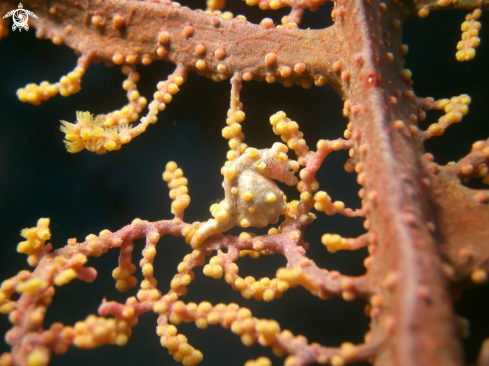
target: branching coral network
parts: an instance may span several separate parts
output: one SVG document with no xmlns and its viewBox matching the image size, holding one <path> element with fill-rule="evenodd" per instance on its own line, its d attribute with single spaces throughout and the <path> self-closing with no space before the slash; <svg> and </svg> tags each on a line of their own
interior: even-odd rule
<svg viewBox="0 0 489 366">
<path fill-rule="evenodd" d="M 69 239 L 66 246 L 52 249 L 50 219 L 42 217 L 35 226 L 24 230 L 17 251 L 25 254 L 32 271 L 23 270 L 0 286 L 0 312 L 7 314 L 12 326 L 5 337 L 12 350 L 1 355 L 0 365 L 48 365 L 53 353 L 64 354 L 71 346 L 89 350 L 107 344 L 126 345 L 143 312 L 158 314 L 156 333 L 175 361 L 194 366 L 205 357 L 185 331 L 185 323 L 194 323 L 200 330 L 220 326 L 237 335 L 245 347 L 257 344 L 271 349 L 273 356 L 257 356 L 245 365 L 271 365 L 271 359 L 286 365 L 329 364 L 336 366 L 365 360 L 377 365 L 463 365 L 463 356 L 459 338 L 467 332 L 467 323 L 453 312 L 453 301 L 460 289 L 487 281 L 489 232 L 489 191 L 483 185 L 488 184 L 489 142 L 480 135 L 457 162 L 441 163 L 423 149 L 425 142 L 449 131 L 467 115 L 474 102 L 464 89 L 439 100 L 414 94 L 412 72 L 403 63 L 409 49 L 402 41 L 403 23 L 413 17 L 425 18 L 435 11 L 466 10 L 461 39 L 452 53 L 459 62 L 471 62 L 479 45 L 480 17 L 489 6 L 486 1 L 335 1 L 332 10 L 333 25 L 320 30 L 300 29 L 303 12 L 317 11 L 325 2 L 246 1 L 262 10 L 291 8 L 278 25 L 268 17 L 255 24 L 223 11 L 224 3 L 209 1 L 207 11 L 193 11 L 174 2 L 70 2 L 26 1 L 23 5 L 39 17 L 31 22 L 38 38 L 49 38 L 57 45 L 65 44 L 79 54 L 76 67 L 56 83 L 28 84 L 16 92 L 20 101 L 38 105 L 59 94 L 76 98 L 92 63 L 121 66 L 128 103 L 120 109 L 95 115 L 81 108 L 74 121 L 60 121 L 67 151 L 75 153 L 85 150 L 102 154 L 121 149 L 120 154 L 155 129 L 185 89 L 191 87 L 194 72 L 216 81 L 231 81 L 231 99 L 222 134 L 230 147 L 221 170 L 223 193 L 207 214 L 195 217 L 196 222 L 185 222 L 199 189 L 194 194 L 177 155 L 169 156 L 163 176 L 170 190 L 172 218 L 156 221 L 136 219 L 122 228 L 88 235 L 85 240 Z M 205 300 L 188 301 L 199 272 L 225 283 L 244 298 L 284 306 L 281 298 L 301 287 L 327 304 L 335 295 L 348 303 L 362 297 L 371 324 L 362 341 L 342 341 L 340 345 L 320 344 L 288 329 L 275 320 L 258 316 L 240 301 L 226 303 Z M 285 108 L 270 115 L 268 127 L 250 120 L 242 95 L 253 81 L 307 89 L 329 85 L 343 98 L 343 115 L 349 119 L 342 137 L 304 136 L 301 120 L 293 121 Z M 46 315 L 58 292 L 78 281 L 93 282 L 99 276 L 88 258 L 108 255 L 119 248 L 119 261 L 112 273 L 117 291 L 130 293 L 124 300 L 103 299 L 96 315 L 89 315 L 75 323 L 47 322 Z M 356 236 L 323 230 L 320 242 L 330 252 L 368 248 L 364 275 L 353 276 L 321 265 L 310 253 L 321 244 L 305 238 L 310 228 L 332 215 L 362 219 L 365 232 Z M 352 208 L 332 195 L 318 177 L 320 168 L 342 150 L 350 155 L 344 162 L 345 171 L 356 174 L 361 205 Z M 166 252 L 165 242 L 169 236 L 178 237 L 188 253 L 177 264 L 169 286 L 159 281 L 155 259 Z M 137 85 L 144 82 L 138 69 L 163 60 L 172 62 L 176 68 L 157 84 L 152 98 L 143 97 Z M 286 258 L 273 274 L 257 278 L 240 273 L 238 264 L 242 257 L 256 258 L 275 255 Z M 273 142 L 260 147 L 248 146 L 247 127 L 258 133 L 269 129 L 277 136 Z M 489 365 L 489 343 L 483 342 L 477 363 Z M 327 124 L 326 111 L 311 124 Z M 6 12 L 18 5 L 7 1 L 0 8 Z M 0 23 L 0 35 L 7 35 L 8 22 Z M 442 111 L 437 123 L 430 116 L 432 110 Z M 288 191 L 278 181 L 297 188 L 298 193 Z M 268 233 L 252 231 L 252 227 L 265 228 Z"/>
</svg>

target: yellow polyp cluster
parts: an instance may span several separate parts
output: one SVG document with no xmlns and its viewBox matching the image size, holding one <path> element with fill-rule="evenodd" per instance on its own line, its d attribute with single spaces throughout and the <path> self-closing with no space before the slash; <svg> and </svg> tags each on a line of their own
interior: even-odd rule
<svg viewBox="0 0 489 366">
<path fill-rule="evenodd" d="M 279 268 L 276 274 L 277 278 L 288 283 L 290 287 L 294 288 L 298 285 L 302 286 L 309 291 L 314 295 L 318 296 L 323 299 L 327 299 L 330 295 L 319 288 L 319 283 L 315 279 L 315 278 L 305 273 L 302 269 L 298 267 L 292 268 Z"/>
<path fill-rule="evenodd" d="M 61 286 L 67 284 L 78 276 L 78 270 L 82 268 L 87 261 L 87 257 L 80 253 L 76 253 L 71 258 L 67 258 L 63 256 L 59 256 L 55 257 L 51 264 L 51 271 L 54 275 L 54 284 L 57 286 Z M 29 280 L 33 282 L 37 282 L 38 281 Z M 39 280 L 35 278 L 32 280 Z"/>
<path fill-rule="evenodd" d="M 205 265 L 203 269 L 203 272 L 206 276 L 211 277 L 217 279 L 221 278 L 223 274 L 223 270 L 220 264 L 220 260 L 219 257 L 215 256 L 210 259 L 209 264 Z"/>
<path fill-rule="evenodd" d="M 17 251 L 28 255 L 28 263 L 33 267 L 37 265 L 40 259 L 45 252 L 45 241 L 51 239 L 51 234 L 49 228 L 50 218 L 40 218 L 37 223 L 37 227 L 24 229 L 21 231 L 21 235 L 28 240 L 19 243 L 17 247 Z"/>
<path fill-rule="evenodd" d="M 150 302 L 154 302 L 158 300 L 161 296 L 161 292 L 158 289 L 154 288 L 141 288 L 137 293 L 137 297 L 140 302 L 146 302 L 144 301 Z M 141 281 L 144 282 L 144 281 L 145 280 Z"/>
<path fill-rule="evenodd" d="M 173 74 L 169 76 L 168 80 L 159 82 L 157 86 L 158 91 L 154 93 L 153 97 L 153 101 L 149 104 L 149 108 L 148 115 L 141 120 L 144 125 L 146 125 L 149 123 L 155 123 L 157 120 L 157 114 L 165 109 L 166 109 L 166 105 L 172 101 L 174 95 L 180 90 L 179 87 L 185 82 L 186 78 L 186 73 L 181 69 L 177 67 L 177 68 Z"/>
<path fill-rule="evenodd" d="M 197 266 L 203 265 L 205 260 L 205 256 L 203 252 L 199 250 L 195 250 L 190 254 L 186 255 L 183 260 L 177 267 L 179 273 L 175 275 L 170 283 L 171 288 L 177 295 L 182 296 L 187 293 L 186 285 L 187 286 L 194 280 L 195 276 L 194 272 L 191 269 Z"/>
<path fill-rule="evenodd" d="M 289 269 L 285 268 L 280 268 L 278 269 L 276 274 L 277 278 L 288 283 L 290 287 L 296 287 L 298 279 L 300 279 L 303 275 L 302 269 L 297 267 Z"/>
<path fill-rule="evenodd" d="M 138 121 L 140 113 L 147 104 L 147 100 L 139 94 L 136 84 L 140 77 L 133 65 L 123 65 L 122 72 L 127 75 L 127 79 L 123 82 L 123 87 L 127 92 L 127 96 L 129 103 L 119 110 L 114 111 L 107 114 L 98 116 L 94 119 L 88 112 L 77 112 L 77 123 L 73 124 L 62 120 L 61 130 L 66 134 L 65 143 L 68 151 L 72 153 L 78 152 L 84 149 L 101 154 L 107 151 L 118 150 L 124 144 L 129 143 L 132 139 L 145 131 L 148 125 L 157 121 L 156 115 L 160 111 L 164 110 L 166 105 L 179 90 L 179 86 L 184 82 L 185 76 L 182 70 L 177 69 L 176 73 L 169 77 L 168 81 L 158 83 L 158 90 L 155 94 L 155 99 L 150 105 L 148 116 L 141 119 L 141 123 L 134 127 L 129 123 Z M 79 83 L 84 72 L 83 68 L 79 67 L 62 79 L 59 83 L 51 86 L 47 83 L 40 84 L 45 89 L 40 89 L 36 85 L 18 91 L 19 98 L 24 101 L 30 101 L 37 104 L 51 96 L 54 87 L 58 88 L 62 95 L 67 95 L 79 91 Z"/>
<path fill-rule="evenodd" d="M 272 366 L 272 363 L 270 359 L 266 357 L 262 356 L 263 357 L 260 357 L 255 360 L 249 360 L 246 362 L 245 362 L 244 366 Z"/>
<path fill-rule="evenodd" d="M 146 278 L 153 278 L 153 276 L 154 268 L 152 263 L 145 263 L 141 268 L 143 272 L 143 276 Z"/>
<path fill-rule="evenodd" d="M 126 130 L 129 123 L 138 121 L 140 112 L 147 104 L 146 98 L 140 96 L 136 85 L 139 80 L 140 76 L 136 71 L 135 66 L 125 65 L 122 68 L 123 74 L 127 75 L 127 79 L 123 83 L 123 89 L 127 91 L 127 96 L 129 103 L 120 109 L 109 113 L 105 115 L 104 127 L 118 126 Z"/>
<path fill-rule="evenodd" d="M 243 307 L 238 310 L 235 314 L 234 319 L 231 324 L 231 331 L 236 334 L 240 336 L 242 343 L 246 346 L 251 346 L 256 343 L 257 339 L 256 338 L 255 330 L 258 319 L 253 317 L 251 311 L 248 309 Z"/>
<path fill-rule="evenodd" d="M 55 276 L 54 282 L 57 286 L 61 286 L 66 284 L 77 277 L 77 273 L 76 272 L 73 268 L 69 268 L 61 271 Z"/>
<path fill-rule="evenodd" d="M 225 5 L 226 0 L 206 0 L 208 1 L 206 3 L 207 7 L 206 11 L 210 12 L 214 12 L 216 10 L 221 10 Z"/>
<path fill-rule="evenodd" d="M 26 102 L 30 103 L 34 105 L 40 105 L 42 101 L 46 101 L 59 93 L 60 87 L 59 83 L 53 85 L 46 81 L 42 81 L 39 85 L 33 83 L 25 85 L 25 88 L 21 88 L 17 90 L 17 96 L 21 102 Z"/>
<path fill-rule="evenodd" d="M 344 131 L 343 135 L 346 139 L 350 139 L 352 136 L 353 129 L 353 125 L 352 123 L 348 123 L 347 125 L 347 129 Z M 349 116 L 350 112 L 350 107 L 348 102 L 348 108 L 346 107 L 345 106 L 344 113 L 345 116 Z M 346 101 L 345 104 L 346 105 L 347 105 Z"/>
<path fill-rule="evenodd" d="M 127 265 L 117 267 L 113 270 L 112 275 L 116 282 L 116 287 L 119 292 L 124 292 L 136 286 L 137 284 L 137 278 L 131 275 L 136 271 L 136 267 L 132 262 Z"/>
<path fill-rule="evenodd" d="M 281 137 L 282 140 L 287 143 L 288 148 L 295 151 L 299 158 L 299 162 L 302 166 L 302 161 L 309 152 L 308 146 L 303 138 L 303 133 L 299 131 L 299 127 L 297 123 L 289 119 L 284 112 L 280 111 L 270 117 L 270 123 L 273 127 L 273 132 Z"/>
<path fill-rule="evenodd" d="M 134 122 L 138 121 L 139 117 L 139 113 L 141 113 L 142 109 L 146 106 L 147 102 L 146 98 L 139 96 L 139 91 L 134 90 L 130 93 L 128 93 L 129 97 L 130 103 L 125 106 L 119 110 L 114 111 L 105 115 L 104 127 L 117 126 L 124 126 L 126 129 L 130 122 Z"/>
<path fill-rule="evenodd" d="M 65 139 L 66 148 L 71 153 L 77 153 L 85 148 L 89 151 L 94 152 L 98 154 L 102 154 L 108 151 L 116 150 L 120 149 L 121 145 L 130 141 L 131 137 L 126 132 L 127 126 L 114 127 L 104 128 L 105 117 L 101 116 L 94 117 L 90 112 L 86 112 L 76 111 L 77 123 L 73 124 L 66 121 L 61 121 L 62 127 L 59 129 L 66 134 Z"/>
<path fill-rule="evenodd" d="M 476 53 L 475 49 L 480 45 L 479 31 L 481 28 L 481 24 L 478 20 L 483 12 L 479 9 L 476 9 L 471 13 L 466 16 L 465 21 L 461 24 L 462 36 L 462 40 L 458 42 L 457 47 L 456 59 L 461 62 L 471 60 L 475 57 Z"/>
<path fill-rule="evenodd" d="M 15 325 L 19 325 L 19 322 L 24 321 L 23 326 L 35 328 L 39 327 L 44 318 L 45 308 L 51 303 L 54 290 L 45 279 L 32 277 L 31 272 L 24 270 L 19 272 L 16 276 L 4 281 L 1 285 L 0 290 L 0 312 L 3 314 L 11 313 L 10 322 Z M 11 296 L 16 292 L 22 294 L 37 294 L 39 300 L 34 308 L 31 309 L 29 314 L 22 320 L 22 316 L 27 315 L 22 311 L 17 311 L 11 312 L 17 308 L 17 302 L 11 300 Z"/>
<path fill-rule="evenodd" d="M 485 283 L 487 280 L 488 276 L 487 272 L 483 269 L 477 269 L 473 270 L 470 276 L 472 282 L 479 284 Z"/>
<path fill-rule="evenodd" d="M 13 357 L 11 353 L 9 352 L 5 352 L 0 355 L 0 366 L 12 366 L 13 364 Z M 0 25 L 1 27 L 1 23 L 0 21 Z"/>
<path fill-rule="evenodd" d="M 186 244 L 190 244 L 193 249 L 195 249 L 199 247 L 209 235 L 211 235 L 214 233 L 218 233 L 218 225 L 216 220 L 209 219 L 211 220 L 204 222 L 197 223 L 197 225 L 191 228 L 185 228 L 182 230 L 182 234 L 185 235 Z"/>
<path fill-rule="evenodd" d="M 227 283 L 232 285 L 234 282 L 236 278 L 238 278 L 237 274 L 239 270 L 238 265 L 237 267 L 236 263 L 230 263 L 226 268 L 226 273 L 224 277 L 224 278 Z"/>
<path fill-rule="evenodd" d="M 185 366 L 192 366 L 196 365 L 202 361 L 203 357 L 202 353 L 198 350 L 197 350 L 189 344 L 187 338 L 182 334 L 177 334 L 177 328 L 173 325 L 167 325 L 163 326 L 161 325 L 157 327 L 157 334 L 161 337 L 160 342 L 163 347 L 167 348 L 170 354 L 174 357 L 175 361 L 180 362 Z"/>
<path fill-rule="evenodd" d="M 298 214 L 298 207 L 301 201 L 295 200 L 291 201 L 286 203 L 287 207 L 287 210 L 284 214 L 286 221 L 290 221 L 296 219 Z M 269 232 L 269 236 L 271 234 L 273 234 Z"/>
<path fill-rule="evenodd" d="M 205 261 L 205 253 L 202 251 L 197 249 L 188 254 L 184 257 L 183 261 L 179 263 L 177 269 L 179 273 L 174 276 L 170 283 L 171 288 L 172 292 L 172 296 L 175 296 L 175 300 L 179 296 L 184 296 L 187 292 L 187 287 L 195 278 L 195 273 L 191 270 L 196 266 L 202 266 Z"/>
<path fill-rule="evenodd" d="M 49 362 L 49 354 L 47 350 L 43 349 L 36 348 L 32 352 L 31 351 L 27 357 L 27 366 L 46 366 Z"/>
<path fill-rule="evenodd" d="M 334 366 L 344 366 L 346 363 L 343 357 L 339 355 L 333 355 L 335 356 L 331 357 L 331 365 Z M 421 15 L 420 17 L 422 17 Z"/>
<path fill-rule="evenodd" d="M 325 212 L 328 215 L 334 215 L 338 210 L 342 210 L 346 207 L 342 201 L 338 201 L 332 202 L 330 197 L 327 193 L 323 191 L 318 191 L 314 196 L 314 202 L 315 200 L 314 208 L 319 211 Z"/>
<path fill-rule="evenodd" d="M 187 292 L 187 288 L 186 287 L 195 279 L 195 275 L 193 271 L 189 270 L 185 272 L 187 273 L 180 273 L 174 276 L 170 283 L 170 286 L 173 291 L 180 296 L 184 296 Z"/>
<path fill-rule="evenodd" d="M 288 147 L 293 150 L 298 156 L 298 161 L 300 165 L 306 165 L 308 160 L 312 153 L 309 150 L 308 146 L 303 138 L 303 134 L 299 131 L 299 127 L 297 123 L 287 118 L 285 112 L 280 111 L 270 117 L 270 122 L 273 127 L 274 133 L 281 136 L 282 140 L 287 143 Z M 302 180 L 297 184 L 297 188 L 301 193 L 300 197 L 301 201 L 307 204 L 312 198 L 312 194 L 319 189 L 319 184 L 316 179 L 306 181 Z M 303 169 L 301 172 L 301 178 L 305 179 L 304 173 L 306 173 Z M 294 208 L 291 206 L 292 210 L 288 214 L 293 215 Z"/>
<path fill-rule="evenodd" d="M 275 340 L 276 335 L 280 332 L 280 325 L 274 320 L 270 320 L 262 319 L 257 322 L 255 329 L 258 334 L 258 342 L 263 346 L 270 346 Z"/>
<path fill-rule="evenodd" d="M 442 135 L 447 127 L 453 123 L 457 123 L 461 121 L 463 117 L 468 113 L 468 107 L 471 103 L 471 99 L 468 95 L 464 94 L 457 97 L 453 97 L 449 100 L 450 99 L 444 99 L 437 102 L 437 108 L 445 110 L 445 115 L 439 118 L 438 122 L 430 125 L 427 130 L 425 135 L 427 139 L 433 136 L 438 136 Z"/>
<path fill-rule="evenodd" d="M 253 297 L 257 300 L 263 300 L 267 302 L 271 301 L 275 298 L 280 298 L 285 291 L 289 288 L 288 284 L 275 278 L 271 280 L 267 277 L 262 278 L 256 282 L 255 277 L 249 276 L 243 279 L 237 275 L 239 268 L 235 263 L 232 263 L 226 267 L 225 280 L 230 285 L 236 290 L 240 291 L 243 297 L 249 299 Z M 209 264 L 205 265 L 203 270 L 205 275 L 217 279 L 222 277 L 224 269 L 218 256 L 216 256 L 210 259 Z M 249 252 L 260 253 L 255 251 L 254 251 Z"/>
<path fill-rule="evenodd" d="M 347 240 L 346 238 L 342 238 L 340 235 L 336 234 L 332 234 L 326 233 L 327 234 L 323 234 L 321 240 L 322 244 L 326 246 L 328 251 L 332 253 L 334 253 L 338 251 L 339 250 L 348 248 L 347 247 Z"/>
<path fill-rule="evenodd" d="M 13 277 L 13 278 L 3 281 L 0 287 L 0 313 L 7 314 L 14 310 L 16 306 L 16 301 L 11 301 L 11 297 L 15 292 L 16 285 L 18 276 Z"/>
<path fill-rule="evenodd" d="M 235 107 L 230 108 L 228 112 L 228 117 L 226 123 L 229 125 L 222 130 L 222 135 L 224 138 L 230 140 L 228 144 L 230 148 L 227 154 L 228 161 L 231 161 L 244 152 L 247 148 L 246 144 L 243 144 L 244 136 L 240 123 L 244 121 L 245 117 L 245 113 L 241 109 L 241 102 L 239 105 Z"/>
<path fill-rule="evenodd" d="M 140 301 L 154 301 L 158 300 L 161 296 L 160 291 L 156 289 L 157 281 L 154 277 L 154 268 L 153 264 L 154 258 L 156 254 L 156 244 L 160 238 L 160 234 L 156 231 L 151 231 L 146 236 L 146 246 L 142 252 L 143 256 L 140 262 L 140 264 L 144 278 L 141 282 L 141 290 L 139 290 L 137 296 Z"/>
<path fill-rule="evenodd" d="M 239 256 L 242 257 L 249 255 L 251 258 L 256 259 L 260 257 L 262 253 L 263 254 L 266 254 L 266 251 L 245 250 L 241 250 L 239 253 Z"/>
<path fill-rule="evenodd" d="M 99 240 L 98 236 L 94 234 L 88 234 L 85 239 L 87 243 L 87 249 L 89 250 L 88 255 L 97 257 L 101 256 L 104 252 L 106 252 L 108 248 L 104 248 L 103 243 L 103 241 Z"/>
<path fill-rule="evenodd" d="M 175 162 L 171 161 L 172 162 L 167 163 L 165 172 L 163 174 L 163 180 L 168 183 L 168 187 L 170 188 L 170 197 L 173 201 L 171 207 L 171 212 L 178 218 L 183 219 L 184 210 L 188 206 L 190 202 L 190 198 L 188 194 L 188 186 L 187 188 L 188 181 L 183 175 L 183 171 L 178 166 Z"/>
<path fill-rule="evenodd" d="M 85 72 L 85 69 L 81 67 L 77 67 L 67 75 L 62 77 L 58 83 L 52 84 L 46 81 L 39 84 L 29 84 L 24 88 L 18 89 L 17 94 L 20 101 L 30 103 L 34 105 L 39 105 L 42 101 L 46 101 L 59 93 L 66 97 L 76 93 L 81 89 L 80 82 L 81 84 L 81 79 Z"/>
<path fill-rule="evenodd" d="M 65 354 L 68 350 L 68 349 L 72 342 L 74 333 L 72 327 L 65 327 L 61 322 L 52 323 L 49 329 L 44 331 L 43 334 L 44 339 L 57 339 L 60 341 L 53 347 L 53 351 L 58 354 Z"/>
<path fill-rule="evenodd" d="M 341 354 L 344 359 L 349 362 L 353 361 L 353 360 L 357 355 L 357 350 L 356 346 L 352 343 L 348 342 L 343 342 L 340 346 Z"/>
<path fill-rule="evenodd" d="M 268 235 L 279 234 L 283 233 L 282 232 L 281 227 L 278 228 L 272 227 L 267 231 Z M 287 221 L 287 216 L 286 219 Z"/>
<path fill-rule="evenodd" d="M 60 82 L 60 94 L 65 97 L 69 96 L 78 92 L 81 88 L 80 83 L 81 85 L 81 79 L 86 70 L 80 67 L 76 67 L 74 71 L 70 72 L 68 75 L 61 77 Z"/>
<path fill-rule="evenodd" d="M 488 151 L 489 146 L 489 142 L 488 141 L 480 140 L 482 141 L 477 141 L 472 144 L 472 148 L 471 150 L 472 152 L 477 151 L 481 151 L 485 158 L 489 158 Z"/>
<path fill-rule="evenodd" d="M 183 321 L 188 322 L 194 321 L 199 329 L 203 329 L 207 328 L 209 324 L 213 325 L 218 323 L 222 320 L 220 312 L 223 311 L 231 313 L 235 311 L 236 304 L 230 304 L 227 306 L 224 304 L 217 304 L 214 308 L 209 302 L 205 301 L 198 304 L 191 302 L 186 305 L 182 301 L 177 301 L 172 309 L 173 311 L 170 317 L 171 321 L 175 323 Z"/>
<path fill-rule="evenodd" d="M 76 347 L 84 349 L 90 349 L 98 347 L 105 344 L 115 344 L 119 346 L 123 346 L 127 343 L 128 339 L 131 334 L 131 321 L 126 319 L 98 317 L 95 315 L 90 315 L 83 321 L 79 321 L 75 323 L 74 327 L 65 327 L 64 333 L 66 333 L 66 337 L 73 338 L 73 343 Z"/>
<path fill-rule="evenodd" d="M 27 280 L 19 282 L 15 288 L 16 292 L 21 293 L 27 293 L 32 294 L 35 292 L 39 290 L 43 290 L 48 287 L 47 286 L 46 282 L 38 278 L 31 278 Z"/>
<path fill-rule="evenodd" d="M 251 346 L 257 342 L 264 346 L 271 346 L 274 353 L 279 356 L 283 355 L 283 350 L 275 339 L 280 334 L 280 328 L 277 322 L 273 320 L 259 319 L 252 317 L 251 311 L 246 308 L 239 308 L 236 313 L 226 314 L 230 321 L 232 318 L 231 329 L 232 332 L 240 336 L 243 344 L 247 346 Z"/>
<path fill-rule="evenodd" d="M 476 141 L 472 146 L 472 152 L 476 151 L 480 151 L 489 162 L 489 147 L 487 142 L 485 141 Z M 487 166 L 486 165 L 482 165 L 478 170 L 478 175 L 482 177 L 482 183 L 489 185 L 489 170 Z"/>
<path fill-rule="evenodd" d="M 139 92 L 136 90 L 131 91 L 133 92 L 128 93 L 128 96 L 130 103 L 119 109 L 105 115 L 104 127 L 119 126 L 123 129 L 128 129 L 129 123 L 138 121 L 139 115 L 144 107 L 146 106 L 147 102 L 146 98 L 139 96 Z"/>
<path fill-rule="evenodd" d="M 269 8 L 273 10 L 277 10 L 285 6 L 290 6 L 288 2 L 279 0 L 272 0 L 268 2 L 269 6 Z M 287 22 L 283 22 L 284 25 Z"/>
<path fill-rule="evenodd" d="M 243 297 L 249 299 L 253 297 L 257 300 L 269 302 L 276 298 L 280 298 L 284 292 L 289 289 L 289 285 L 285 281 L 281 281 L 277 277 L 270 280 L 267 276 L 257 281 L 253 276 L 248 276 L 244 279 L 236 275 L 233 286 L 236 290 L 240 291 Z"/>
</svg>

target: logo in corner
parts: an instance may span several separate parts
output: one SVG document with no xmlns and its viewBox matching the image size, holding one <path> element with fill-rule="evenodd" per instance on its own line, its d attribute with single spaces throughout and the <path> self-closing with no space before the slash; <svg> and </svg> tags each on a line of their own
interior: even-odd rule
<svg viewBox="0 0 489 366">
<path fill-rule="evenodd" d="M 3 16 L 4 19 L 9 17 L 12 16 L 13 20 L 12 30 L 14 31 L 18 28 L 20 33 L 22 29 L 23 28 L 27 31 L 29 30 L 28 21 L 28 17 L 31 16 L 35 18 L 39 18 L 34 13 L 28 10 L 24 9 L 22 4 L 20 3 L 19 2 L 18 9 L 13 10 L 9 12 Z"/>
</svg>

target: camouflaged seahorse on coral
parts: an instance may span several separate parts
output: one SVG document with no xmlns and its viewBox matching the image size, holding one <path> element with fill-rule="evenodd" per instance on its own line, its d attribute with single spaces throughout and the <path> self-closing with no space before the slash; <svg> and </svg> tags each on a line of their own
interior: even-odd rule
<svg viewBox="0 0 489 366">
<path fill-rule="evenodd" d="M 224 177 L 223 187 L 225 192 L 225 198 L 219 203 L 214 204 L 209 208 L 214 218 L 200 224 L 185 233 L 187 242 L 194 248 L 200 246 L 206 238 L 213 234 L 220 233 L 230 229 L 235 226 L 246 228 L 250 226 L 261 227 L 277 223 L 279 218 L 287 209 L 284 194 L 271 179 L 275 179 L 292 186 L 298 182 L 295 174 L 299 168 L 299 162 L 288 159 L 287 154 L 288 149 L 283 143 L 275 143 L 271 149 L 258 150 L 254 148 L 247 148 L 243 155 L 233 160 L 228 166 L 224 166 L 221 171 Z"/>
</svg>

